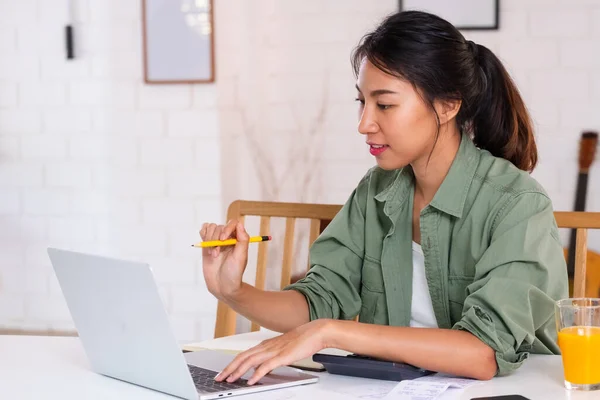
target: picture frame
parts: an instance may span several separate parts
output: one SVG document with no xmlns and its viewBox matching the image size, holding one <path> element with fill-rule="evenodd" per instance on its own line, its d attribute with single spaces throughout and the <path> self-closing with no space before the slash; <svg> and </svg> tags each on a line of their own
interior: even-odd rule
<svg viewBox="0 0 600 400">
<path fill-rule="evenodd" d="M 429 12 L 437 15 L 447 20 L 460 30 L 499 30 L 499 14 L 500 0 L 399 0 L 399 6 L 401 11 L 410 10 L 420 10 Z"/>
<path fill-rule="evenodd" d="M 215 79 L 215 66 L 213 0 L 142 0 L 142 13 L 143 57 L 144 81 L 148 84 L 182 84 L 213 83 Z"/>
</svg>

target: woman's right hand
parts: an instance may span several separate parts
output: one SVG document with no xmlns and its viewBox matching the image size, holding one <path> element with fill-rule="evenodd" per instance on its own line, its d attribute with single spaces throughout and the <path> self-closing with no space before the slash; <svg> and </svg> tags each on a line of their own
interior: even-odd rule
<svg viewBox="0 0 600 400">
<path fill-rule="evenodd" d="M 241 288 L 243 273 L 246 267 L 248 258 L 248 244 L 249 237 L 241 222 L 233 220 L 226 225 L 217 225 L 213 223 L 204 223 L 200 231 L 200 235 L 203 241 L 220 240 L 235 238 L 237 242 L 235 246 L 226 246 L 220 247 L 204 248 L 202 253 L 203 259 L 203 273 L 208 290 L 216 297 L 220 300 L 225 300 L 233 296 Z"/>
</svg>

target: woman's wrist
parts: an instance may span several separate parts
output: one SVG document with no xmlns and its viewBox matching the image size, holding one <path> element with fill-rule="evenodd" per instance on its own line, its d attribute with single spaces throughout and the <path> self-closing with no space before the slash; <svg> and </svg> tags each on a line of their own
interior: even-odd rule
<svg viewBox="0 0 600 400">
<path fill-rule="evenodd" d="M 226 293 L 222 292 L 219 300 L 220 300 L 228 304 L 232 304 L 239 303 L 244 293 L 250 285 L 243 282 L 241 282 L 238 288 L 232 290 L 228 290 Z"/>
<path fill-rule="evenodd" d="M 337 320 L 331 319 L 321 319 L 321 325 L 321 340 L 323 348 L 340 348 L 341 344 L 340 345 L 341 340 L 340 339 L 341 331 L 340 326 L 348 322 L 346 321 Z"/>
</svg>

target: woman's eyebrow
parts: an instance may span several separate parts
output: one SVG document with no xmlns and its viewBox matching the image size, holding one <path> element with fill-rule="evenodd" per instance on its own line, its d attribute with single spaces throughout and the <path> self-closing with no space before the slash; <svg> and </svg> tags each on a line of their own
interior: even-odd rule
<svg viewBox="0 0 600 400">
<path fill-rule="evenodd" d="M 385 94 L 397 94 L 397 92 L 387 89 L 378 89 L 370 92 L 370 95 L 373 97 Z M 362 92 L 357 84 L 355 86 L 358 91 L 358 92 L 362 93 Z"/>
</svg>

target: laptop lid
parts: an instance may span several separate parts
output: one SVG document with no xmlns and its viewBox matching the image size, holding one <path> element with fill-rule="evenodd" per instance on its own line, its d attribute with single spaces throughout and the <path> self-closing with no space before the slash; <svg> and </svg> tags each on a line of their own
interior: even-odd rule
<svg viewBox="0 0 600 400">
<path fill-rule="evenodd" d="M 168 318 L 151 271 L 147 264 L 121 260 L 57 249 L 49 248 L 48 253 L 81 341 L 93 369 L 101 374 L 187 399 L 198 399 L 198 395 L 183 355 L 171 330 Z"/>
</svg>

